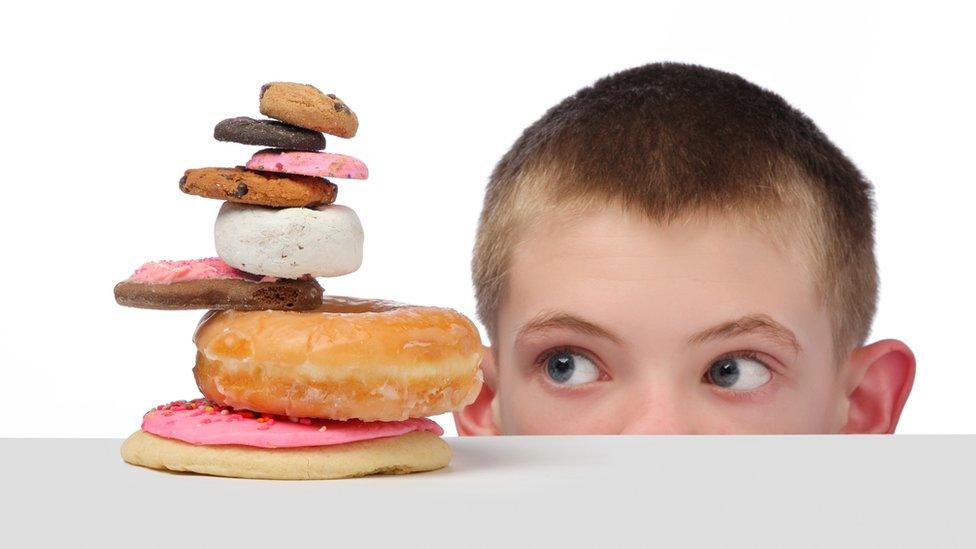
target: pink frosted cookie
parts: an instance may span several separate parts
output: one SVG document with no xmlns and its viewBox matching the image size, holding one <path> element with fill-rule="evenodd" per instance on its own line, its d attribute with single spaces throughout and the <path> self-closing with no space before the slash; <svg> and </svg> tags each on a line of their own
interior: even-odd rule
<svg viewBox="0 0 976 549">
<path fill-rule="evenodd" d="M 358 420 L 341 421 L 269 415 L 230 408 L 205 399 L 196 399 L 191 401 L 176 401 L 156 407 L 145 415 L 141 426 L 144 431 L 167 438 L 180 440 L 191 444 L 214 445 L 230 444 L 270 448 L 325 446 L 400 435 L 413 431 L 429 431 L 439 436 L 443 434 L 442 428 L 435 422 L 427 418 L 411 418 L 406 420 L 385 422 L 381 421 L 366 422 Z"/>
<path fill-rule="evenodd" d="M 419 418 L 390 422 L 339 421 L 269 415 L 226 407 L 209 400 L 197 399 L 188 402 L 178 401 L 157 407 L 144 416 L 142 427 L 122 444 L 121 455 L 126 462 L 148 468 L 233 477 L 292 480 L 345 478 L 377 474 L 400 474 L 432 470 L 444 467 L 450 462 L 452 450 L 441 437 L 443 430 L 431 419 Z"/>
<path fill-rule="evenodd" d="M 311 310 L 321 305 L 323 289 L 312 277 L 294 280 L 250 274 L 232 267 L 217 257 L 191 260 L 170 261 L 166 260 L 149 262 L 141 266 L 127 279 L 117 284 L 114 291 L 117 302 L 125 306 L 156 309 L 274 310 Z"/>
<path fill-rule="evenodd" d="M 239 270 L 227 264 L 217 257 L 188 260 L 161 260 L 148 262 L 142 265 L 130 276 L 129 281 L 144 283 L 170 283 L 206 279 L 241 279 L 257 281 L 263 278 L 259 275 L 254 275 Z M 265 278 L 270 281 L 270 277 Z"/>
<path fill-rule="evenodd" d="M 369 170 L 363 162 L 353 157 L 334 153 L 297 151 L 291 151 L 279 149 L 266 149 L 256 152 L 245 166 L 249 169 L 253 170 L 322 177 L 342 178 L 351 179 L 367 179 Z"/>
</svg>

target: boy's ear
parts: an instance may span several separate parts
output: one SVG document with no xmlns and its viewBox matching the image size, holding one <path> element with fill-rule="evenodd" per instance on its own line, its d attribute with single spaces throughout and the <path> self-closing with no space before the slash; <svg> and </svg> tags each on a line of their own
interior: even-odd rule
<svg viewBox="0 0 976 549">
<path fill-rule="evenodd" d="M 881 434 L 893 434 L 913 384 L 916 366 L 915 357 L 909 347 L 899 340 L 885 339 L 857 349 L 851 355 L 848 365 L 847 391 L 848 409 L 847 421 L 840 433 Z"/>
<path fill-rule="evenodd" d="M 497 369 L 491 347 L 484 347 L 484 351 L 481 366 L 485 378 L 480 393 L 475 401 L 461 410 L 453 413 L 457 431 L 460 436 L 487 435 L 499 435 L 495 389 L 497 385 Z"/>
</svg>

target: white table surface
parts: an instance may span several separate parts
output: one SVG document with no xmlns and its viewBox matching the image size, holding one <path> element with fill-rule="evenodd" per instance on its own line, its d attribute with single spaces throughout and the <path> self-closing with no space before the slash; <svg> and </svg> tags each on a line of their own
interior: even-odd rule
<svg viewBox="0 0 976 549">
<path fill-rule="evenodd" d="M 455 451 L 451 466 L 436 472 L 332 481 L 268 481 L 232 479 L 160 472 L 126 465 L 119 456 L 120 439 L 0 439 L 0 547 L 43 546 L 218 547 L 540 547 L 701 546 L 787 547 L 976 547 L 976 436 L 890 436 L 645 437 L 639 436 L 446 438 Z"/>
</svg>

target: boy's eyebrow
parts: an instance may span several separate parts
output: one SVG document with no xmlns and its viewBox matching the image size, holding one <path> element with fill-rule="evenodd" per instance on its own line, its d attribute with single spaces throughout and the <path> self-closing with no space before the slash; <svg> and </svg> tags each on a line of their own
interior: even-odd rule
<svg viewBox="0 0 976 549">
<path fill-rule="evenodd" d="M 697 345 L 710 340 L 727 338 L 746 333 L 755 333 L 764 335 L 775 342 L 792 350 L 794 355 L 798 355 L 802 350 L 793 332 L 767 315 L 760 313 L 753 313 L 706 329 L 691 336 L 688 340 L 688 345 Z"/>
<path fill-rule="evenodd" d="M 565 312 L 551 311 L 543 311 L 526 323 L 519 330 L 515 341 L 517 341 L 533 333 L 555 328 L 564 328 L 591 335 L 608 339 L 616 343 L 620 343 L 621 339 L 610 331 L 592 322 Z"/>
</svg>

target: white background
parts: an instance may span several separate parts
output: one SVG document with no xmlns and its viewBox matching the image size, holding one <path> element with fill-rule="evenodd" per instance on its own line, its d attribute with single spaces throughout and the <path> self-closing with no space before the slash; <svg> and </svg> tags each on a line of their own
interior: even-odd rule
<svg viewBox="0 0 976 549">
<path fill-rule="evenodd" d="M 876 184 L 878 254 L 881 272 L 881 300 L 872 339 L 900 338 L 914 350 L 919 365 L 916 382 L 898 430 L 903 433 L 976 433 L 973 291 L 974 106 L 972 15 L 946 4 L 914 9 L 882 2 L 853 5 L 818 2 L 805 9 L 775 2 L 670 5 L 601 3 L 534 5 L 524 1 L 465 8 L 463 3 L 366 3 L 199 2 L 161 6 L 21 3 L 6 8 L 0 27 L 3 176 L 2 252 L 3 314 L 0 389 L 0 436 L 125 436 L 138 427 L 143 410 L 161 401 L 194 397 L 192 331 L 201 313 L 150 311 L 118 307 L 111 287 L 145 260 L 213 256 L 212 225 L 220 202 L 181 194 L 176 184 L 185 168 L 242 165 L 255 148 L 213 141 L 212 126 L 224 117 L 257 115 L 258 87 L 269 80 L 305 81 L 342 97 L 360 117 L 360 132 L 353 140 L 329 139 L 328 150 L 360 156 L 370 167 L 368 182 L 339 182 L 339 202 L 357 209 L 366 231 L 365 259 L 360 272 L 322 281 L 328 293 L 448 306 L 475 317 L 468 264 L 484 186 L 493 165 L 525 127 L 557 101 L 606 74 L 654 60 L 693 62 L 735 72 L 780 94 L 813 118 Z M 451 435 L 451 419 L 438 417 Z"/>
</svg>

